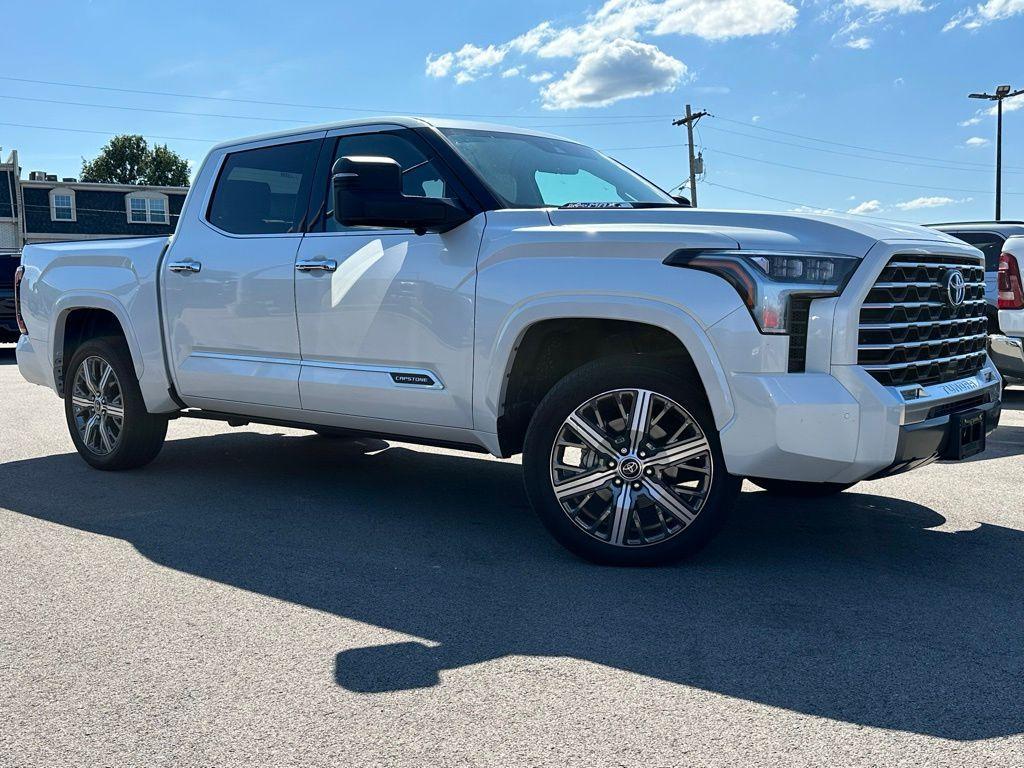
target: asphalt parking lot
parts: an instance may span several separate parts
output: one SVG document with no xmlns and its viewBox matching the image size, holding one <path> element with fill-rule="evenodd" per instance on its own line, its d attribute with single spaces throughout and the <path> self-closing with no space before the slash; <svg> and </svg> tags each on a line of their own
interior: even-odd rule
<svg viewBox="0 0 1024 768">
<path fill-rule="evenodd" d="M 143 471 L 107 475 L 90 469 L 75 456 L 56 397 L 21 380 L 8 347 L 0 360 L 0 766 L 111 765 L 436 766 L 1015 765 L 1024 761 L 1024 388 L 1010 389 L 1002 424 L 982 457 L 859 486 L 826 502 L 777 501 L 748 485 L 728 529 L 693 562 L 670 568 L 634 571 L 600 568 L 575 560 L 549 538 L 527 508 L 517 462 L 399 444 L 335 442 L 290 430 L 177 420 L 159 460 Z"/>
</svg>

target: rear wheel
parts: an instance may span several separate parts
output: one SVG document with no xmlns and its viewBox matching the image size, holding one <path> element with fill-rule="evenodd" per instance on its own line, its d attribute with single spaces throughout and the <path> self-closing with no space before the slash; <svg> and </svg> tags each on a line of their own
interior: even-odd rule
<svg viewBox="0 0 1024 768">
<path fill-rule="evenodd" d="M 160 451 L 166 435 L 167 417 L 147 413 L 131 358 L 123 339 L 115 337 L 104 337 L 87 341 L 75 352 L 69 364 L 65 387 L 65 411 L 70 433 L 80 455 L 89 465 L 102 470 L 119 470 L 140 467 L 152 461 Z"/>
<path fill-rule="evenodd" d="M 682 376 L 670 374 L 639 356 L 592 362 L 572 373 L 556 384 L 538 407 L 531 422 L 524 447 L 524 471 L 528 495 L 541 520 L 558 541 L 578 555 L 598 563 L 616 565 L 654 565 L 680 560 L 700 550 L 721 527 L 739 492 L 740 480 L 726 473 L 718 437 L 703 391 Z"/>
<path fill-rule="evenodd" d="M 838 494 L 856 485 L 856 483 L 824 483 L 793 481 L 770 479 L 758 479 L 748 478 L 750 482 L 768 492 L 775 495 L 803 498 L 818 498 Z"/>
</svg>

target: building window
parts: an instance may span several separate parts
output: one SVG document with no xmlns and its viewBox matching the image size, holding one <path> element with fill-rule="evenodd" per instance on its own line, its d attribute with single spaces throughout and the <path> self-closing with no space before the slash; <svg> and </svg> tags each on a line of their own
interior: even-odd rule
<svg viewBox="0 0 1024 768">
<path fill-rule="evenodd" d="M 73 190 L 63 188 L 51 189 L 50 196 L 51 221 L 68 221 L 72 222 L 76 220 L 75 199 L 75 195 Z"/>
<path fill-rule="evenodd" d="M 138 193 L 129 193 L 126 197 L 126 211 L 129 223 L 169 224 L 168 200 L 167 196 L 160 193 L 148 192 L 140 192 Z"/>
</svg>

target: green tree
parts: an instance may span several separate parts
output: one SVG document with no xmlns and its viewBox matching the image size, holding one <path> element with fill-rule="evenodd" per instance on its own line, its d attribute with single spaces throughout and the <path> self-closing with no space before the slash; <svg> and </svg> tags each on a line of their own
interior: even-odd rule
<svg viewBox="0 0 1024 768">
<path fill-rule="evenodd" d="M 145 139 L 139 135 L 120 135 L 113 138 L 92 161 L 83 158 L 81 181 L 139 185 L 143 184 L 166 186 L 187 186 L 189 182 L 188 162 L 165 145 L 158 145 L 151 149 Z"/>
<path fill-rule="evenodd" d="M 153 148 L 149 167 L 146 177 L 146 183 L 151 185 L 166 186 L 189 186 L 189 162 L 171 150 L 165 145 L 158 145 Z"/>
</svg>

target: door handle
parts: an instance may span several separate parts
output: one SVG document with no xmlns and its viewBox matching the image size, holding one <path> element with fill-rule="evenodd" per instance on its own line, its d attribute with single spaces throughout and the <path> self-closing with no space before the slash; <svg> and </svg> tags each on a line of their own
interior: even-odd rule
<svg viewBox="0 0 1024 768">
<path fill-rule="evenodd" d="M 295 269 L 302 272 L 334 272 L 338 269 L 338 264 L 336 260 L 310 260 L 308 261 L 300 261 L 296 263 Z"/>
<path fill-rule="evenodd" d="M 173 262 L 168 265 L 169 270 L 176 273 L 194 274 L 200 272 L 202 266 L 200 262 L 190 261 L 185 261 L 181 262 Z"/>
</svg>

